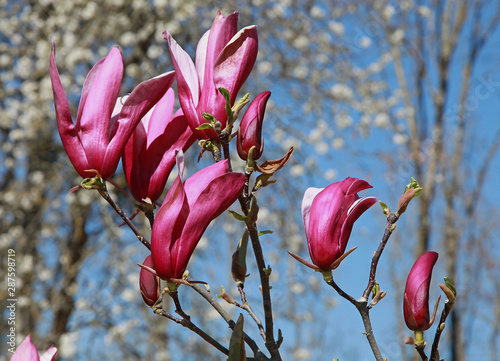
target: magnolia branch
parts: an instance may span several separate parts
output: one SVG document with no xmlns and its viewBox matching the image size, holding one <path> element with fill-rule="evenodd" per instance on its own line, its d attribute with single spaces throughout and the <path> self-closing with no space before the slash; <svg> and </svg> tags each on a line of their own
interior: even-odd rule
<svg viewBox="0 0 500 361">
<path fill-rule="evenodd" d="M 190 283 L 190 287 L 207 300 L 212 307 L 217 311 L 226 322 L 232 330 L 234 328 L 235 324 L 231 317 L 222 307 L 212 295 L 209 291 L 206 290 L 204 286 L 200 285 L 201 284 Z M 254 354 L 256 360 L 269 360 L 260 350 L 258 346 L 253 339 L 249 337 L 246 333 L 243 333 L 244 340 L 252 350 Z M 190 280 L 188 277 L 188 283 Z"/>
<path fill-rule="evenodd" d="M 438 346 L 440 339 L 442 333 L 445 327 L 445 322 L 453 307 L 454 303 L 454 301 L 450 301 L 449 298 L 445 303 L 445 305 L 440 318 L 439 323 L 437 327 L 434 340 L 432 345 L 431 352 L 430 361 L 437 361 L 438 359 Z"/>
<path fill-rule="evenodd" d="M 183 317 L 182 320 L 176 317 L 161 309 L 161 315 L 189 329 L 194 332 L 198 335 L 204 340 L 208 343 L 227 356 L 229 354 L 229 350 L 223 346 L 202 330 L 200 329 L 188 318 Z"/>
<path fill-rule="evenodd" d="M 145 246 L 151 251 L 151 246 L 149 242 L 140 232 L 137 228 L 127 216 L 123 210 L 116 204 L 109 194 L 107 190 L 105 182 L 103 182 L 103 185 L 96 189 L 99 193 L 111 206 L 129 227 L 134 233 L 141 243 Z"/>
<path fill-rule="evenodd" d="M 377 250 L 373 256 L 372 260 L 368 284 L 364 292 L 362 297 L 367 300 L 375 284 L 376 280 L 376 274 L 378 263 L 380 259 L 382 253 L 387 243 L 395 228 L 395 224 L 399 218 L 395 213 L 391 213 L 387 216 L 387 220 L 384 234 L 382 239 Z"/>
<path fill-rule="evenodd" d="M 247 228 L 252 244 L 260 276 L 265 318 L 265 324 L 266 346 L 269 351 L 273 360 L 281 360 L 281 357 L 279 353 L 278 345 L 274 338 L 273 324 L 272 307 L 270 291 L 269 277 L 265 263 L 262 248 L 259 240 L 257 227 L 256 224 L 248 225 L 247 223 Z M 246 210 L 245 215 L 248 215 L 248 206 L 244 211 Z"/>
<path fill-rule="evenodd" d="M 335 282 L 332 277 L 330 280 L 326 281 L 328 285 L 334 288 L 339 295 L 347 300 L 355 306 L 359 312 L 361 316 L 365 330 L 365 334 L 369 343 L 376 360 L 379 361 L 384 361 L 384 360 L 376 342 L 373 332 L 369 315 L 369 311 L 370 309 L 367 305 L 367 299 L 360 301 L 355 300 L 354 298 L 342 290 Z"/>
<path fill-rule="evenodd" d="M 256 324 L 262 337 L 265 342 L 266 338 L 266 335 L 262 322 L 259 318 L 255 313 L 251 307 L 247 302 L 245 293 L 243 289 L 243 284 L 239 282 L 238 286 L 238 290 L 240 294 L 242 303 L 240 304 L 236 302 L 234 304 L 238 307 L 244 310 L 249 314 Z"/>
<path fill-rule="evenodd" d="M 249 221 L 246 225 L 252 244 L 261 282 L 261 286 L 265 319 L 265 341 L 266 347 L 269 351 L 273 360 L 281 360 L 281 357 L 279 353 L 279 347 L 274 338 L 274 331 L 272 311 L 272 304 L 270 292 L 269 275 L 266 266 L 263 253 L 258 234 L 258 230 L 255 222 Z M 244 187 L 243 193 L 239 198 L 241 208 L 245 216 L 248 216 L 250 212 L 250 197 L 248 193 L 249 185 L 249 178 L 252 172 L 247 170 L 245 173 L 247 180 Z M 229 154 L 229 143 L 227 139 L 228 136 L 224 130 L 219 136 L 225 158 L 228 159 L 229 164 L 229 168 L 231 171 L 231 162 Z"/>
</svg>

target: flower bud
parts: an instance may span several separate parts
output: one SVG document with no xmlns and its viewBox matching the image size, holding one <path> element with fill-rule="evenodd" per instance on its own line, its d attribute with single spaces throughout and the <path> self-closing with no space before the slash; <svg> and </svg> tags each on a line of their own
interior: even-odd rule
<svg viewBox="0 0 500 361">
<path fill-rule="evenodd" d="M 239 155 L 242 160 L 247 160 L 250 148 L 255 147 L 252 155 L 254 160 L 259 159 L 262 154 L 263 148 L 262 127 L 266 105 L 271 93 L 269 90 L 261 93 L 251 102 L 242 119 L 237 136 L 237 150 Z"/>
<path fill-rule="evenodd" d="M 427 252 L 420 256 L 417 260 L 409 273 L 405 289 L 403 307 L 405 321 L 408 328 L 414 331 L 426 331 L 432 324 L 434 317 L 431 319 L 429 311 L 429 287 L 433 268 L 438 258 L 438 253 L 434 252 Z"/>
<path fill-rule="evenodd" d="M 153 274 L 145 269 L 141 268 L 139 281 L 140 289 L 143 298 L 146 304 L 152 307 L 161 296 L 161 291 L 159 282 L 158 277 Z M 143 264 L 148 267 L 154 268 L 153 262 L 150 254 L 144 261 Z"/>
</svg>

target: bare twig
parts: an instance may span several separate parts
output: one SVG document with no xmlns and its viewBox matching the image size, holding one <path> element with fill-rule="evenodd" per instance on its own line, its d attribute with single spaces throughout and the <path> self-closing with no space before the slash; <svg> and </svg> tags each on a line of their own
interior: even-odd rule
<svg viewBox="0 0 500 361">
<path fill-rule="evenodd" d="M 190 287 L 207 300 L 212 307 L 217 311 L 226 322 L 232 330 L 234 328 L 235 324 L 231 317 L 222 307 L 212 295 L 205 287 L 199 284 L 191 283 Z M 269 360 L 262 352 L 257 345 L 254 340 L 244 333 L 244 340 L 252 350 L 254 354 L 256 360 Z M 190 280 L 188 277 L 188 283 Z"/>
<path fill-rule="evenodd" d="M 371 292 L 375 283 L 376 279 L 375 279 L 377 267 L 382 253 L 387 243 L 395 228 L 395 223 L 399 220 L 398 216 L 394 213 L 391 213 L 387 216 L 387 220 L 384 234 L 382 239 L 377 250 L 373 256 L 372 260 L 371 267 L 368 284 L 363 294 L 364 299 L 368 300 L 370 292 Z"/>
<path fill-rule="evenodd" d="M 333 278 L 325 282 L 329 285 L 334 288 L 340 296 L 344 298 L 354 305 L 357 309 L 361 316 L 365 330 L 365 334 L 369 343 L 376 360 L 379 361 L 384 361 L 384 360 L 376 342 L 373 332 L 369 315 L 370 308 L 367 307 L 367 299 L 356 300 L 351 296 L 342 290 L 335 282 Z"/>
<path fill-rule="evenodd" d="M 243 289 L 243 285 L 242 283 L 238 283 L 238 290 L 240 293 L 242 303 L 240 304 L 235 302 L 235 305 L 240 308 L 246 311 L 251 317 L 255 322 L 264 341 L 266 341 L 266 335 L 262 322 L 259 318 L 255 313 L 251 307 L 247 302 L 245 293 Z"/>
<path fill-rule="evenodd" d="M 441 335 L 445 327 L 445 322 L 453 307 L 454 303 L 449 300 L 445 301 L 445 306 L 442 312 L 436 331 L 434 339 L 431 350 L 430 361 L 438 361 L 438 347 Z"/>
<path fill-rule="evenodd" d="M 188 318 L 184 318 L 180 319 L 174 316 L 163 310 L 161 310 L 161 315 L 189 329 L 194 332 L 198 335 L 204 340 L 208 343 L 227 356 L 229 354 L 229 350 L 223 346 L 218 342 L 210 336 L 200 329 Z"/>
<path fill-rule="evenodd" d="M 151 246 L 149 242 L 140 232 L 137 228 L 127 216 L 124 212 L 114 201 L 108 193 L 107 188 L 105 182 L 103 182 L 103 185 L 97 189 L 98 193 L 105 199 L 118 214 L 134 233 L 141 243 L 149 249 L 147 250 L 151 250 Z"/>
</svg>

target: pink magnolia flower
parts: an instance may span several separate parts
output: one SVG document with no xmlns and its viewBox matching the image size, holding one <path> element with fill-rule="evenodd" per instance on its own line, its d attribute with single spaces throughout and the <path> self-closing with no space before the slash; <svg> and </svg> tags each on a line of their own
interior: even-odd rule
<svg viewBox="0 0 500 361">
<path fill-rule="evenodd" d="M 127 99 L 116 116 L 112 116 L 117 100 L 123 76 L 123 61 L 121 53 L 117 47 L 113 48 L 107 56 L 99 61 L 92 69 L 87 76 L 83 88 L 75 124 L 72 118 L 67 98 L 61 82 L 55 60 L 55 44 L 53 44 L 50 61 L 50 71 L 58 129 L 64 147 L 73 165 L 79 174 L 84 178 L 96 176 L 95 172 L 87 171 L 93 169 L 99 173 L 102 178 L 110 178 L 115 172 L 126 143 L 143 116 L 158 102 L 172 84 L 175 77 L 175 72 L 167 73 L 139 84 L 133 91 Z"/>
<path fill-rule="evenodd" d="M 175 152 L 180 149 L 184 151 L 188 149 L 196 139 L 188 125 L 180 109 L 172 116 L 175 98 L 173 89 L 169 89 L 156 105 L 144 116 L 126 145 L 122 160 L 123 167 L 129 188 L 134 198 L 139 202 L 154 203 L 161 195 L 168 177 L 175 164 Z"/>
<path fill-rule="evenodd" d="M 181 179 L 183 172 L 183 156 L 180 151 L 176 159 L 179 169 L 179 175 L 170 189 L 155 219 L 151 237 L 152 258 L 157 275 L 163 279 L 180 279 L 197 244 L 211 221 L 216 218 L 234 202 L 242 192 L 246 178 L 242 173 L 229 172 L 229 165 L 227 160 L 216 163 L 197 172 L 183 183 Z"/>
<path fill-rule="evenodd" d="M 198 43 L 196 54 L 196 67 L 188 54 L 181 48 L 166 30 L 163 34 L 164 39 L 168 40 L 171 56 L 177 76 L 178 92 L 180 103 L 189 124 L 198 139 L 202 140 L 207 139 L 218 140 L 217 134 L 211 129 L 201 130 L 195 129 L 206 122 L 203 117 L 203 113 L 212 114 L 225 128 L 227 120 L 225 108 L 225 99 L 218 90 L 221 86 L 230 92 L 230 104 L 234 105 L 237 93 L 251 72 L 257 56 L 258 47 L 257 26 L 250 26 L 237 31 L 238 12 L 232 13 L 225 18 L 219 11 L 210 30 L 205 33 Z"/>
<path fill-rule="evenodd" d="M 53 346 L 49 347 L 40 357 L 36 346 L 32 343 L 30 334 L 28 335 L 17 348 L 12 357 L 11 361 L 53 361 L 57 352 L 57 348 Z"/>
<path fill-rule="evenodd" d="M 433 268 L 438 258 L 438 253 L 434 252 L 426 252 L 417 259 L 409 273 L 405 289 L 403 307 L 405 321 L 408 328 L 414 331 L 425 331 L 432 325 L 434 318 L 431 319 L 429 311 L 429 289 Z"/>
<path fill-rule="evenodd" d="M 262 127 L 266 105 L 271 93 L 270 91 L 266 91 L 259 94 L 251 103 L 243 116 L 237 135 L 237 150 L 239 155 L 242 160 L 247 160 L 249 150 L 253 146 L 255 146 L 252 154 L 255 161 L 260 158 L 263 151 L 264 141 L 262 137 Z"/>
<path fill-rule="evenodd" d="M 313 264 L 320 270 L 330 270 L 339 266 L 334 263 L 343 256 L 355 221 L 369 208 L 376 202 L 376 197 L 368 197 L 360 198 L 356 192 L 373 187 L 365 181 L 360 179 L 349 177 L 342 181 L 334 183 L 323 189 L 315 188 L 310 188 L 305 192 L 302 204 L 302 213 L 309 250 Z"/>
<path fill-rule="evenodd" d="M 141 294 L 145 303 L 150 306 L 154 305 L 161 295 L 161 290 L 159 286 L 159 279 L 154 274 L 149 271 L 145 269 L 141 268 L 139 281 L 140 289 Z M 144 261 L 143 264 L 148 267 L 154 269 L 154 265 L 150 254 Z"/>
</svg>

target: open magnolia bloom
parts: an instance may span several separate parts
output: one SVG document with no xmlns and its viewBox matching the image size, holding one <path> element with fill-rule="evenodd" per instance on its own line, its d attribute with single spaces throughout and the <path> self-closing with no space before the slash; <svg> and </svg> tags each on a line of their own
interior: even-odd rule
<svg viewBox="0 0 500 361">
<path fill-rule="evenodd" d="M 435 318 L 436 308 L 434 314 L 431 319 L 429 308 L 429 289 L 433 268 L 438 258 L 438 253 L 429 251 L 425 253 L 418 258 L 414 264 L 408 276 L 404 294 L 403 309 L 405 322 L 408 328 L 413 331 L 426 331 L 432 324 Z"/>
<path fill-rule="evenodd" d="M 373 187 L 365 181 L 360 179 L 349 177 L 342 181 L 334 183 L 323 189 L 315 188 L 306 189 L 302 204 L 302 213 L 312 264 L 293 255 L 299 261 L 318 271 L 328 271 L 336 268 L 346 254 L 344 254 L 355 221 L 369 208 L 376 202 L 376 197 L 368 197 L 360 198 L 356 192 Z"/>
<path fill-rule="evenodd" d="M 198 43 L 196 51 L 196 67 L 190 57 L 177 43 L 166 30 L 162 35 L 168 42 L 171 55 L 177 76 L 178 94 L 180 103 L 189 125 L 198 139 L 203 140 L 207 139 L 218 140 L 217 134 L 211 129 L 197 130 L 196 128 L 207 122 L 203 117 L 203 113 L 212 114 L 225 128 L 227 120 L 226 108 L 226 101 L 219 91 L 220 86 L 229 91 L 231 107 L 233 106 L 238 92 L 250 73 L 256 60 L 258 49 L 258 40 L 256 26 L 248 26 L 237 32 L 238 13 L 234 12 L 225 18 L 219 11 L 210 30 L 205 33 Z"/>
<path fill-rule="evenodd" d="M 176 153 L 179 149 L 186 151 L 194 142 L 195 138 L 184 117 L 181 108 L 172 117 L 175 98 L 174 91 L 170 88 L 156 105 L 144 116 L 137 126 L 132 136 L 127 143 L 123 154 L 122 161 L 124 171 L 131 194 L 137 201 L 152 204 L 159 199 L 164 189 L 168 177 L 175 164 Z"/>
<path fill-rule="evenodd" d="M 53 346 L 49 347 L 40 357 L 38 350 L 31 340 L 31 336 L 29 334 L 17 348 L 12 357 L 10 361 L 53 361 L 57 352 L 57 348 Z"/>
<path fill-rule="evenodd" d="M 172 186 L 169 190 L 163 203 L 156 216 L 151 237 L 151 247 L 153 264 L 157 275 L 164 280 L 181 279 L 190 258 L 195 248 L 209 224 L 213 220 L 230 207 L 242 192 L 246 178 L 242 173 L 229 172 L 229 165 L 227 160 L 216 163 L 201 170 L 182 183 L 182 177 L 184 169 L 184 158 L 182 152 L 178 152 L 177 161 L 179 169 L 179 174 Z"/>
<path fill-rule="evenodd" d="M 175 72 L 167 73 L 143 82 L 136 87 L 128 97 L 117 114 L 113 115 L 123 76 L 123 61 L 121 53 L 117 47 L 113 48 L 106 57 L 98 61 L 88 74 L 83 87 L 75 124 L 73 121 L 67 97 L 61 82 L 55 59 L 55 46 L 53 42 L 50 63 L 50 71 L 58 129 L 64 148 L 77 172 L 84 178 L 94 177 L 98 175 L 105 179 L 110 178 L 115 172 L 126 143 L 143 117 L 163 96 L 171 86 L 175 78 Z"/>
</svg>

